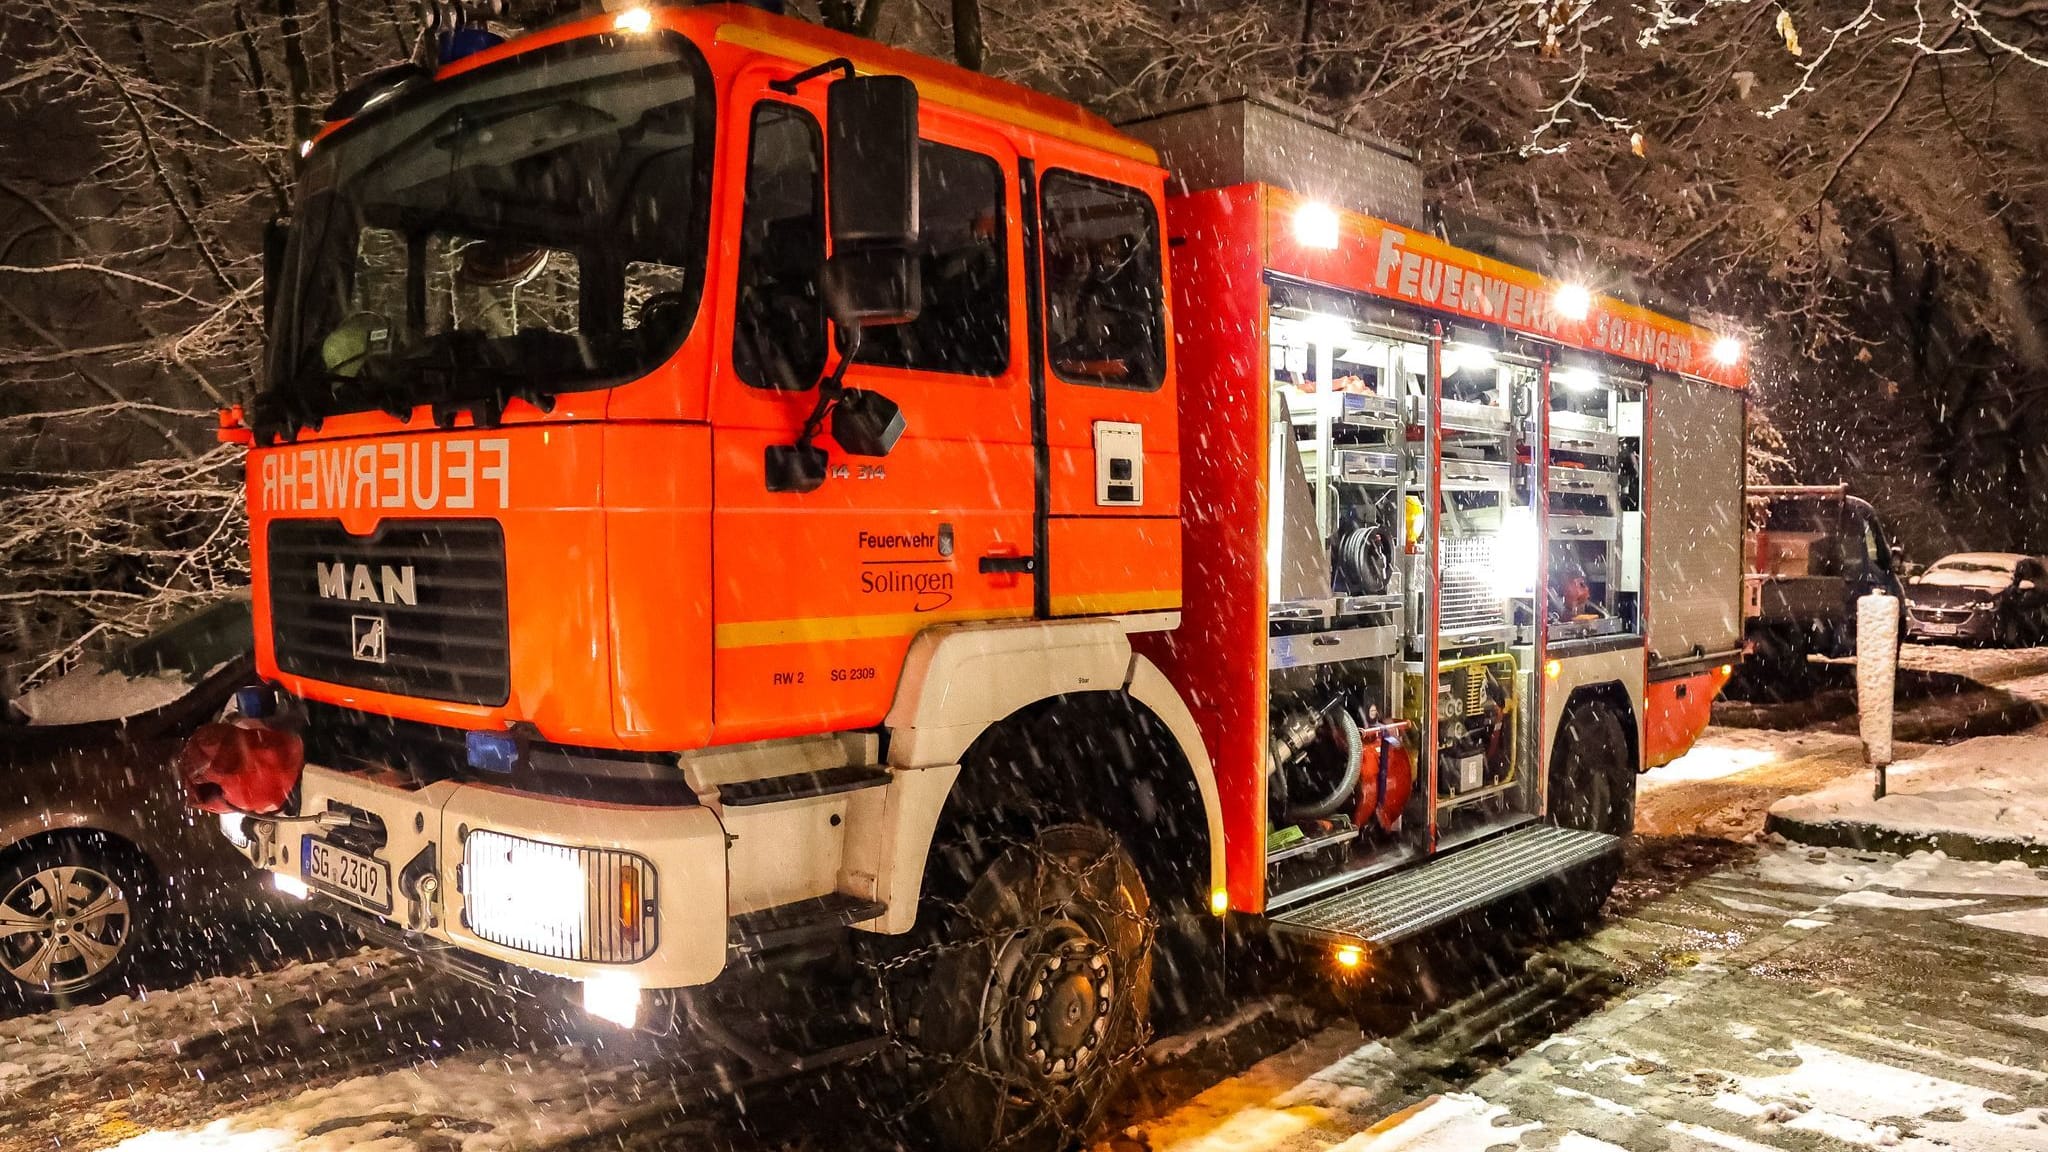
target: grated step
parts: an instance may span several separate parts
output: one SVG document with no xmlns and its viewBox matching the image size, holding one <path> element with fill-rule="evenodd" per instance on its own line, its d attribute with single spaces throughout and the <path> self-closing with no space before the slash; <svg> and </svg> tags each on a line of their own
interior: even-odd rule
<svg viewBox="0 0 2048 1152">
<path fill-rule="evenodd" d="M 793 903 L 736 915 L 730 919 L 729 946 L 743 952 L 760 952 L 825 932 L 829 932 L 883 915 L 888 910 L 885 904 L 842 893 L 833 893 Z"/>
<path fill-rule="evenodd" d="M 864 765 L 849 765 L 812 772 L 805 772 L 718 785 L 718 792 L 722 805 L 729 807 L 751 806 L 831 795 L 888 785 L 892 776 L 887 769 Z"/>
<path fill-rule="evenodd" d="M 1597 832 L 1533 825 L 1460 849 L 1424 864 L 1271 916 L 1270 922 L 1276 932 L 1313 938 L 1383 945 L 1399 941 L 1619 850 L 1620 838 Z"/>
</svg>

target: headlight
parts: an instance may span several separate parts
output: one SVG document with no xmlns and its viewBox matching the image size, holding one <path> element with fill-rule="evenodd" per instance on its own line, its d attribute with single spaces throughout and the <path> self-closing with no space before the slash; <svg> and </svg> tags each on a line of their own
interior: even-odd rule
<svg viewBox="0 0 2048 1152">
<path fill-rule="evenodd" d="M 552 844 L 478 829 L 465 840 L 463 894 L 469 929 L 482 939 L 527 952 L 566 959 L 615 963 L 637 962 L 652 953 L 657 943 L 655 871 L 646 859 L 632 853 Z"/>
</svg>

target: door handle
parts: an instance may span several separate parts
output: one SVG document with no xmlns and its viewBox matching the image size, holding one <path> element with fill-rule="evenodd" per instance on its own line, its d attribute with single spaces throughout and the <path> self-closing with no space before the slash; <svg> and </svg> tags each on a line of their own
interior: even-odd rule
<svg viewBox="0 0 2048 1152">
<path fill-rule="evenodd" d="M 1018 556 L 989 554 L 979 558 L 978 569 L 980 573 L 989 575 L 1006 574 L 1030 574 L 1035 572 L 1035 557 L 1031 555 Z"/>
</svg>

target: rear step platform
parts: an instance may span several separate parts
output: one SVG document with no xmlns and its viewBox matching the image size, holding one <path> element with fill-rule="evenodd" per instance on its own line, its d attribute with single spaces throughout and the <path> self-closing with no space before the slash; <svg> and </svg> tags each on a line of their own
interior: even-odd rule
<svg viewBox="0 0 2048 1152">
<path fill-rule="evenodd" d="M 1447 854 L 1428 863 L 1271 915 L 1269 922 L 1275 932 L 1314 939 L 1380 945 L 1395 943 L 1620 849 L 1621 839 L 1610 834 L 1533 824 Z"/>
</svg>

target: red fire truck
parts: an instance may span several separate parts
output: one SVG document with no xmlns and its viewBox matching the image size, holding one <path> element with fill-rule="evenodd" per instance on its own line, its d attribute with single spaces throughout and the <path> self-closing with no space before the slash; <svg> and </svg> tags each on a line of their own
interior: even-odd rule
<svg viewBox="0 0 2048 1152">
<path fill-rule="evenodd" d="M 1639 770 L 1678 755 L 1697 734 L 1740 642 L 1744 350 L 1734 338 L 1448 243 L 1428 228 L 1411 159 L 1270 104 L 1233 100 L 1117 128 L 1063 101 L 743 6 L 634 9 L 569 23 L 424 71 L 386 73 L 343 99 L 305 158 L 297 209 L 271 253 L 268 389 L 223 432 L 246 443 L 261 684 L 183 757 L 190 793 L 279 887 L 489 981 L 519 972 L 581 983 L 585 1006 L 611 1020 L 683 1017 L 746 1063 L 780 1071 L 889 1050 L 922 1067 L 933 1128 L 954 1145 L 1059 1137 L 1088 1123 L 1137 1049 L 1151 1008 L 1215 978 L 1222 932 L 1281 934 L 1343 966 L 1520 892 L 1579 918 L 1613 885 Z M 839 1028 L 765 1034 L 728 1012 L 746 978 L 851 958 L 875 994 Z M 822 1003 L 864 980 L 805 982 Z"/>
</svg>

